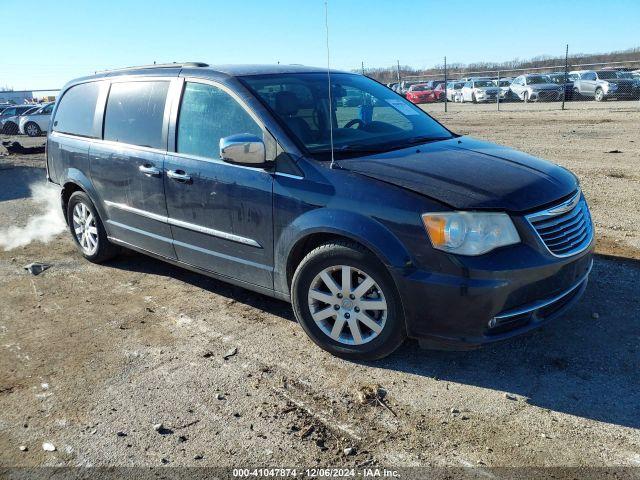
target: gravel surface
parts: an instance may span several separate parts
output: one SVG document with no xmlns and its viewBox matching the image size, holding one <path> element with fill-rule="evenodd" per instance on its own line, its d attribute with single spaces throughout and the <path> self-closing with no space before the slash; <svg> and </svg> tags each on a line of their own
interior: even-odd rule
<svg viewBox="0 0 640 480">
<path fill-rule="evenodd" d="M 567 314 L 544 329 L 502 345 L 464 353 L 423 351 L 411 341 L 389 358 L 375 363 L 352 363 L 332 357 L 315 347 L 295 322 L 289 305 L 129 252 L 103 266 L 89 264 L 78 254 L 66 232 L 47 244 L 36 242 L 0 254 L 0 466 L 25 466 L 293 465 L 350 466 L 372 464 L 396 466 L 474 466 L 480 469 L 501 466 L 640 466 L 640 282 L 638 204 L 640 112 L 622 112 L 612 105 L 607 110 L 525 111 L 492 112 L 484 106 L 463 105 L 444 115 L 440 104 L 428 107 L 453 130 L 516 147 L 567 166 L 580 176 L 598 227 L 598 255 L 585 297 Z M 40 208 L 29 197 L 29 184 L 44 177 L 42 155 L 0 157 L 0 230 L 9 225 L 24 225 Z M 35 261 L 50 263 L 52 267 L 36 277 L 22 268 Z M 605 154 L 617 148 L 622 154 Z"/>
</svg>

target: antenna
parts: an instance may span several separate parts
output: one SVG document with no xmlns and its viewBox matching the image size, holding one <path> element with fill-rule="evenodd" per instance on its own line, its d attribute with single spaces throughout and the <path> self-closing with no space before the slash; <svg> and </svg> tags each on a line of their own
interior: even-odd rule
<svg viewBox="0 0 640 480">
<path fill-rule="evenodd" d="M 330 168 L 334 168 L 335 166 L 334 150 L 333 135 L 333 129 L 332 106 L 333 106 L 332 99 L 331 77 L 330 70 L 330 59 L 329 36 L 328 7 L 328 0 L 325 0 L 325 16 L 326 38 L 327 60 L 327 68 L 328 90 L 329 105 L 328 106 L 329 121 L 330 131 L 330 139 L 331 159 Z"/>
</svg>

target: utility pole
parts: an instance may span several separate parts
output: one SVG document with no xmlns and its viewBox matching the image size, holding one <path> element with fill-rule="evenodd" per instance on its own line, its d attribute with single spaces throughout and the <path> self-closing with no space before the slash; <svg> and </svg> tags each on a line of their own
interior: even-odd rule
<svg viewBox="0 0 640 480">
<path fill-rule="evenodd" d="M 500 80 L 500 72 L 498 69 L 497 76 L 497 85 L 498 89 L 497 94 L 497 109 L 499 112 L 500 108 L 500 95 L 501 91 Z"/>
<path fill-rule="evenodd" d="M 397 60 L 397 78 L 398 84 L 400 81 L 400 67 L 399 60 Z"/>
<path fill-rule="evenodd" d="M 363 60 L 361 64 L 362 66 L 362 75 L 365 75 L 364 64 Z"/>
<path fill-rule="evenodd" d="M 447 112 L 448 103 L 447 92 L 447 60 L 445 55 L 444 57 L 444 107 L 444 111 Z"/>
<path fill-rule="evenodd" d="M 568 78 L 568 44 L 566 44 L 565 57 L 564 81 L 563 84 L 562 109 L 563 111 L 565 108 L 566 86 Z"/>
</svg>

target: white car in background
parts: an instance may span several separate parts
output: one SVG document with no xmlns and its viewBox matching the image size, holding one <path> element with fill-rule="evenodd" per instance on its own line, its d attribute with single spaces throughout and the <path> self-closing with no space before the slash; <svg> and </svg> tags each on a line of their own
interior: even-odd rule
<svg viewBox="0 0 640 480">
<path fill-rule="evenodd" d="M 31 137 L 36 137 L 49 130 L 49 124 L 51 119 L 51 115 L 54 107 L 54 102 L 45 105 L 31 114 L 20 117 L 19 124 L 19 134 L 25 134 Z"/>
<path fill-rule="evenodd" d="M 465 81 L 448 81 L 446 87 L 446 92 L 447 100 L 451 102 L 461 102 L 461 90 L 464 85 Z"/>
<path fill-rule="evenodd" d="M 493 101 L 495 102 L 499 93 L 499 89 L 492 79 L 478 78 L 466 82 L 460 91 L 461 93 L 461 100 L 463 103 L 469 101 L 475 103 Z"/>
<path fill-rule="evenodd" d="M 5 109 L 0 115 L 0 133 L 8 135 L 14 135 L 18 133 L 19 129 L 19 121 L 22 116 L 33 113 L 39 109 L 41 105 L 21 105 Z"/>
</svg>

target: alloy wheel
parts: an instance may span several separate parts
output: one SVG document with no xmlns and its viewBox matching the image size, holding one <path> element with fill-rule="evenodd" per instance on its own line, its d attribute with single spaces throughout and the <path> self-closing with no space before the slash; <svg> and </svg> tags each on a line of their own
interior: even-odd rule
<svg viewBox="0 0 640 480">
<path fill-rule="evenodd" d="M 90 256 L 95 254 L 98 248 L 98 232 L 95 218 L 87 206 L 84 203 L 80 202 L 75 205 L 73 212 L 73 227 L 76 238 L 84 253 Z"/>
<path fill-rule="evenodd" d="M 339 265 L 326 268 L 317 275 L 311 283 L 308 294 L 308 303 L 311 316 L 321 331 L 335 341 L 348 345 L 361 345 L 369 342 L 378 337 L 384 328 L 388 312 L 387 303 L 383 291 L 376 281 L 367 273 L 359 269 L 345 265 Z"/>
<path fill-rule="evenodd" d="M 28 124 L 26 128 L 26 131 L 29 136 L 34 136 L 38 135 L 38 131 L 37 127 L 33 124 Z"/>
</svg>

